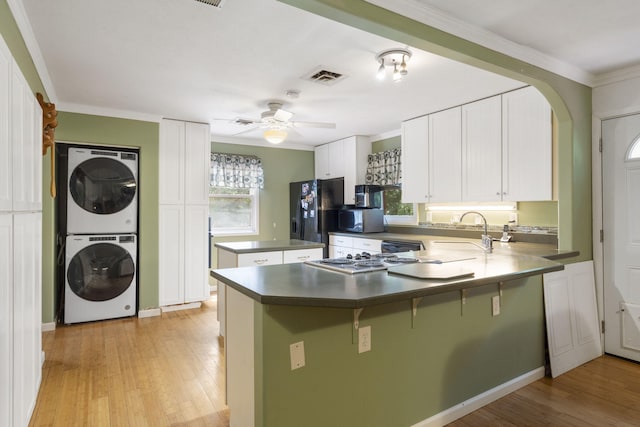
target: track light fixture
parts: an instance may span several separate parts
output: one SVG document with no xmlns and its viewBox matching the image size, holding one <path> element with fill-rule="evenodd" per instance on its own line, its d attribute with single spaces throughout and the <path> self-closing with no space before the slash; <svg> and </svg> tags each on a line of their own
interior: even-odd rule
<svg viewBox="0 0 640 427">
<path fill-rule="evenodd" d="M 380 64 L 377 73 L 377 78 L 384 81 L 386 73 L 386 67 L 393 68 L 393 72 L 392 76 L 394 81 L 399 81 L 408 74 L 407 64 L 413 53 L 407 49 L 401 48 L 396 48 L 390 49 L 381 52 L 376 55 L 376 61 Z"/>
</svg>

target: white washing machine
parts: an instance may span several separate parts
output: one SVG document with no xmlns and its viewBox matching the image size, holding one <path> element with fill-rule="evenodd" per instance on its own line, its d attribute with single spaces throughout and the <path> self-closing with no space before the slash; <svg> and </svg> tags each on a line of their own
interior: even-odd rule
<svg viewBox="0 0 640 427">
<path fill-rule="evenodd" d="M 138 153 L 89 147 L 87 148 L 68 148 L 67 200 L 67 234 L 124 233 L 137 233 L 138 195 Z"/>
<path fill-rule="evenodd" d="M 64 324 L 132 316 L 136 314 L 137 287 L 137 236 L 132 234 L 120 235 L 68 235 L 66 241 L 65 286 L 64 303 Z"/>
</svg>

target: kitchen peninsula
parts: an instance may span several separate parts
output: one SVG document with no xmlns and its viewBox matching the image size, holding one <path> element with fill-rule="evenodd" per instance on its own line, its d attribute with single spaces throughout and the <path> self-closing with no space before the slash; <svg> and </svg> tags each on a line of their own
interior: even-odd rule
<svg viewBox="0 0 640 427">
<path fill-rule="evenodd" d="M 499 249 L 489 254 L 472 245 L 439 245 L 434 241 L 426 250 L 413 255 L 430 260 L 442 260 L 442 266 L 455 264 L 472 271 L 474 275 L 445 281 L 416 279 L 382 271 L 353 274 L 345 274 L 301 263 L 282 265 L 214 270 L 211 275 L 227 285 L 227 394 L 232 426 L 412 426 L 445 420 L 450 409 L 463 405 L 472 407 L 483 393 L 504 394 L 544 375 L 545 334 L 543 309 L 542 274 L 563 269 L 563 265 L 540 257 L 513 253 Z M 359 352 L 359 330 L 368 326 L 371 332 L 367 338 L 370 351 Z M 496 296 L 500 306 L 497 313 L 494 303 Z"/>
</svg>

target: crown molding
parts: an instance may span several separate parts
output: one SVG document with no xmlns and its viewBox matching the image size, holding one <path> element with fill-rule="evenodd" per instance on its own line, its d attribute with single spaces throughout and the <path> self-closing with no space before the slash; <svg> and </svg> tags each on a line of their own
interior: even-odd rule
<svg viewBox="0 0 640 427">
<path fill-rule="evenodd" d="M 401 136 L 401 129 L 396 129 L 375 135 L 373 135 L 369 136 L 371 142 L 374 142 L 383 140 L 399 136 Z"/>
<path fill-rule="evenodd" d="M 36 39 L 31 25 L 26 13 L 22 0 L 6 0 L 30 55 L 45 91 L 49 102 L 57 104 L 57 97 L 54 85 L 51 79 L 39 46 Z"/>
<path fill-rule="evenodd" d="M 257 147 L 267 148 L 288 149 L 306 151 L 314 151 L 314 147 L 312 146 L 300 144 L 284 142 L 276 145 L 261 139 L 239 138 L 212 134 L 211 136 L 213 144 L 214 143 L 233 144 L 240 145 L 259 146 Z"/>
<path fill-rule="evenodd" d="M 126 110 L 121 110 L 73 103 L 59 102 L 56 107 L 58 111 L 92 115 L 126 119 L 160 123 L 162 116 Z"/>
<path fill-rule="evenodd" d="M 593 87 L 598 87 L 631 79 L 640 78 L 640 65 L 636 65 L 628 67 L 622 69 L 614 70 L 610 72 L 599 74 L 596 77 Z"/>
<path fill-rule="evenodd" d="M 594 75 L 580 68 L 526 46 L 513 42 L 496 34 L 448 15 L 437 9 L 418 2 L 414 0 L 364 0 L 369 3 L 462 38 L 485 47 L 491 49 L 578 82 L 589 86 L 593 86 L 595 79 Z"/>
</svg>

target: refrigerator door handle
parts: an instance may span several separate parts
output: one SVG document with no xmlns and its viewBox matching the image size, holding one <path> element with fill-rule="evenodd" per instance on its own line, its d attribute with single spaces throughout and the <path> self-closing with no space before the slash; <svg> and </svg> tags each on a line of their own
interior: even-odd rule
<svg viewBox="0 0 640 427">
<path fill-rule="evenodd" d="M 292 217 L 291 224 L 291 232 L 293 233 L 297 233 L 297 223 L 295 219 L 293 218 Z"/>
</svg>

